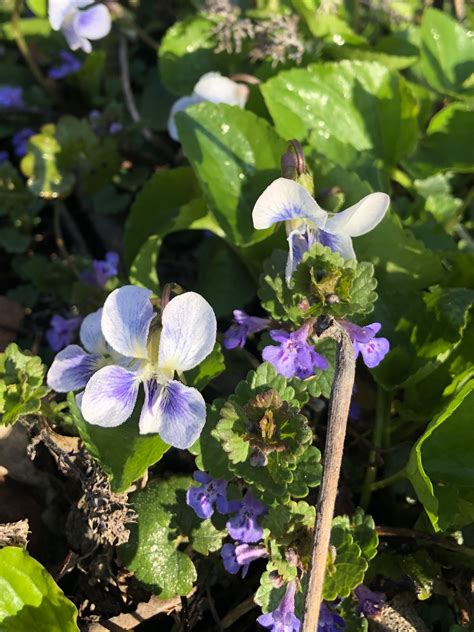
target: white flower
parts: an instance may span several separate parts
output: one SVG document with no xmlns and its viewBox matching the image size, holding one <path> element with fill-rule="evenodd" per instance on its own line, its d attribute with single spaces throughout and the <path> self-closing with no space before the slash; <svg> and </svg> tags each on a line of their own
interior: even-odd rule
<svg viewBox="0 0 474 632">
<path fill-rule="evenodd" d="M 117 353 L 130 359 L 127 366 L 121 363 L 106 366 L 95 372 L 87 383 L 81 403 L 82 414 L 89 423 L 106 427 L 115 427 L 125 422 L 132 414 L 137 400 L 140 384 L 144 384 L 145 398 L 139 422 L 140 434 L 158 433 L 165 442 L 182 449 L 190 447 L 200 435 L 206 419 L 206 407 L 202 395 L 194 388 L 189 387 L 174 379 L 175 373 L 181 374 L 195 367 L 213 350 L 216 339 L 216 318 L 210 305 L 199 294 L 188 292 L 172 299 L 164 308 L 161 319 L 161 330 L 157 329 L 158 322 L 150 301 L 151 291 L 133 286 L 125 286 L 112 292 L 105 301 L 102 314 L 101 325 L 105 340 Z"/>
<path fill-rule="evenodd" d="M 61 30 L 72 50 L 80 49 L 89 54 L 92 50 L 92 46 L 89 40 L 96 40 L 104 37 L 111 31 L 111 18 L 108 8 L 103 4 L 97 4 L 87 9 L 84 8 L 94 3 L 94 0 L 49 0 L 49 21 L 53 30 Z"/>
<path fill-rule="evenodd" d="M 256 229 L 265 229 L 281 221 L 285 222 L 288 237 L 289 251 L 286 272 L 286 279 L 289 284 L 293 272 L 301 261 L 304 253 L 317 241 L 339 253 L 346 259 L 356 259 L 351 238 L 365 234 L 377 226 L 384 216 L 390 203 L 389 195 L 379 192 L 369 194 L 356 204 L 343 211 L 329 216 L 327 212 L 320 207 L 303 186 L 292 180 L 280 177 L 268 186 L 258 199 L 252 212 L 253 224 Z"/>
<path fill-rule="evenodd" d="M 179 138 L 175 122 L 175 115 L 179 112 L 184 110 L 190 106 L 205 101 L 216 103 L 225 103 L 229 105 L 234 105 L 244 108 L 248 97 L 248 87 L 223 76 L 217 72 L 208 72 L 202 76 L 196 84 L 191 95 L 180 98 L 173 105 L 168 120 L 168 132 L 173 140 L 179 141 Z"/>
</svg>

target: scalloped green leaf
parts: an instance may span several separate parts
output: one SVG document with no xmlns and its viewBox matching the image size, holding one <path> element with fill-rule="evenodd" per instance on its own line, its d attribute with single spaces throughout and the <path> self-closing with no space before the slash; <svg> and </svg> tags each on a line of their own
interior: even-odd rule
<svg viewBox="0 0 474 632">
<path fill-rule="evenodd" d="M 42 363 L 40 358 L 29 353 L 20 351 L 17 345 L 12 342 L 0 356 L 0 425 L 10 425 L 16 422 L 22 416 L 38 412 L 41 407 L 41 399 L 49 392 L 49 388 L 43 384 L 46 372 L 46 368 Z"/>
<path fill-rule="evenodd" d="M 263 306 L 275 320 L 289 321 L 296 325 L 300 325 L 310 317 L 316 317 L 323 314 L 337 318 L 344 318 L 353 314 L 363 315 L 372 311 L 377 295 L 374 290 L 377 284 L 373 275 L 374 269 L 372 264 L 353 260 L 346 261 L 338 254 L 316 242 L 304 256 L 292 276 L 291 289 L 287 285 L 285 279 L 286 256 L 276 252 L 264 265 L 264 271 L 260 280 L 259 296 Z"/>
<path fill-rule="evenodd" d="M 74 394 L 70 393 L 68 397 L 69 406 L 75 425 L 86 448 L 107 474 L 110 480 L 111 489 L 116 492 L 125 491 L 131 484 L 142 476 L 150 466 L 158 462 L 170 447 L 157 435 L 139 435 L 138 421 L 141 409 L 141 401 L 136 405 L 133 415 L 128 421 L 114 428 L 105 428 L 87 423 L 84 419 L 76 403 Z"/>
<path fill-rule="evenodd" d="M 331 601 L 339 597 L 347 597 L 351 594 L 352 590 L 362 583 L 366 571 L 368 567 L 368 562 L 362 554 L 361 549 L 355 541 L 353 536 L 349 531 L 337 524 L 332 527 L 331 536 L 331 547 L 328 559 L 323 591 L 323 599 Z"/>
<path fill-rule="evenodd" d="M 220 418 L 220 410 L 224 403 L 224 400 L 218 400 L 214 401 L 213 405 L 207 407 L 207 415 L 205 425 L 198 440 L 189 448 L 190 452 L 196 456 L 196 464 L 199 469 L 208 473 L 213 479 L 222 479 L 231 480 L 234 475 L 229 469 L 229 462 L 228 457 L 220 442 L 214 435 L 214 430 Z"/>
<path fill-rule="evenodd" d="M 63 593 L 43 566 L 29 555 L 24 549 L 16 547 L 4 547 L 0 552 L 0 629 L 4 632 L 21 632 L 25 631 L 46 632 L 78 632 L 77 617 L 77 610 L 73 603 L 65 597 Z"/>
<path fill-rule="evenodd" d="M 366 515 L 361 508 L 357 508 L 355 512 L 351 517 L 346 515 L 334 517 L 333 524 L 333 528 L 340 527 L 351 533 L 355 541 L 359 546 L 364 557 L 369 561 L 377 555 L 377 551 L 379 539 L 375 529 L 375 523 L 373 519 L 370 515 Z"/>
</svg>

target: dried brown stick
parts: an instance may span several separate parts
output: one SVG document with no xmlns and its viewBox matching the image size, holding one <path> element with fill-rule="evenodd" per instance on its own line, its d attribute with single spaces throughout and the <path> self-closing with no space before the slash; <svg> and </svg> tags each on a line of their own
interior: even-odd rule
<svg viewBox="0 0 474 632">
<path fill-rule="evenodd" d="M 321 331 L 319 338 L 333 338 L 337 343 L 336 372 L 329 405 L 329 416 L 324 458 L 323 477 L 319 493 L 316 518 L 311 553 L 308 584 L 304 603 L 303 620 L 301 632 L 315 632 L 319 617 L 331 530 L 343 452 L 346 429 L 355 373 L 355 361 L 352 343 L 348 334 L 337 322 L 333 321 L 329 326 Z"/>
</svg>

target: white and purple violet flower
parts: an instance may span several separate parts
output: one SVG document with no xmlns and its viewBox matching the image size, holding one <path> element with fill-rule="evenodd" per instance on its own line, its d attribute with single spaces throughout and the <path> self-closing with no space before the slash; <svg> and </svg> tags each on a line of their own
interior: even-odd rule
<svg viewBox="0 0 474 632">
<path fill-rule="evenodd" d="M 246 85 L 234 81 L 227 77 L 223 76 L 218 72 L 208 72 L 201 77 L 194 87 L 191 95 L 182 97 L 174 103 L 170 112 L 167 126 L 170 137 L 175 141 L 179 141 L 179 137 L 175 121 L 175 117 L 178 112 L 183 111 L 189 106 L 206 101 L 216 103 L 223 103 L 244 108 L 247 100 L 249 91 Z"/>
<path fill-rule="evenodd" d="M 164 441 L 175 447 L 183 449 L 190 447 L 200 435 L 206 419 L 206 407 L 203 397 L 197 390 L 174 379 L 175 373 L 179 375 L 195 367 L 212 352 L 216 339 L 216 318 L 210 305 L 198 294 L 190 292 L 174 297 L 163 309 L 160 322 L 150 301 L 152 291 L 134 286 L 124 286 L 112 292 L 107 298 L 100 316 L 95 315 L 95 339 L 91 333 L 86 341 L 81 327 L 81 338 L 88 354 L 76 345 L 67 348 L 57 356 L 48 374 L 48 385 L 61 392 L 85 388 L 79 403 L 86 422 L 104 427 L 116 427 L 128 420 L 133 412 L 142 383 L 144 387 L 145 397 L 139 420 L 139 434 L 158 433 Z"/>
<path fill-rule="evenodd" d="M 90 40 L 97 40 L 107 36 L 111 29 L 111 18 L 109 10 L 104 4 L 94 4 L 94 0 L 49 0 L 49 21 L 53 30 L 61 30 L 69 46 L 73 50 L 81 49 L 88 54 L 93 50 Z"/>
<path fill-rule="evenodd" d="M 286 282 L 290 284 L 292 275 L 304 254 L 316 241 L 342 255 L 346 259 L 356 259 L 351 238 L 365 234 L 374 228 L 383 218 L 388 208 L 390 200 L 389 196 L 380 192 L 369 194 L 356 204 L 343 211 L 330 216 L 318 204 L 302 185 L 294 181 L 281 177 L 270 184 L 260 196 L 255 204 L 252 214 L 254 227 L 258 229 L 266 229 L 277 223 L 284 221 L 286 226 L 289 249 L 286 271 Z"/>
</svg>

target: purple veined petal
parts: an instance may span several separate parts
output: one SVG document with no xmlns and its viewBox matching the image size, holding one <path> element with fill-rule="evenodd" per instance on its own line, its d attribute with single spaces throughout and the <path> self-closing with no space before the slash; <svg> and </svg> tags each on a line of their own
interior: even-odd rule
<svg viewBox="0 0 474 632">
<path fill-rule="evenodd" d="M 230 350 L 239 347 L 243 348 L 245 345 L 248 331 L 246 325 L 240 325 L 236 323 L 230 326 L 224 334 L 224 341 L 223 343 L 225 348 Z"/>
<path fill-rule="evenodd" d="M 214 511 L 213 503 L 209 496 L 204 493 L 200 487 L 192 487 L 187 490 L 186 497 L 187 505 L 193 508 L 197 516 L 202 519 L 208 519 L 213 515 Z"/>
<path fill-rule="evenodd" d="M 353 247 L 351 237 L 344 233 L 332 233 L 322 229 L 318 234 L 318 239 L 321 244 L 330 248 L 333 252 L 337 252 L 346 260 L 355 259 L 356 257 Z"/>
<path fill-rule="evenodd" d="M 82 348 L 77 345 L 70 345 L 57 354 L 47 374 L 47 383 L 49 387 L 58 392 L 65 392 L 74 391 L 84 388 L 94 372 L 96 366 L 97 356 L 91 355 L 85 352 Z"/>
<path fill-rule="evenodd" d="M 128 285 L 113 291 L 107 298 L 104 304 L 101 323 L 102 331 L 106 340 L 113 349 L 125 356 L 135 358 L 148 359 L 147 342 L 150 325 L 154 315 L 153 307 L 150 301 L 152 292 L 144 288 Z"/>
<path fill-rule="evenodd" d="M 175 117 L 177 113 L 186 110 L 186 108 L 192 105 L 202 102 L 203 100 L 202 98 L 196 95 L 191 95 L 189 96 L 185 96 L 177 100 L 173 105 L 170 112 L 168 119 L 167 125 L 168 133 L 174 141 L 179 142 L 179 137 L 175 121 Z"/>
<path fill-rule="evenodd" d="M 139 382 L 137 374 L 119 366 L 114 365 L 104 367 L 95 373 L 87 384 L 82 400 L 81 410 L 86 422 L 104 427 L 115 427 L 122 424 L 132 415 L 138 394 Z"/>
<path fill-rule="evenodd" d="M 335 214 L 328 219 L 326 225 L 326 230 L 332 233 L 344 233 L 349 236 L 356 237 L 365 234 L 377 226 L 384 216 L 390 204 L 390 200 L 389 196 L 381 192 L 376 192 L 366 196 L 356 204 L 341 212 Z"/>
<path fill-rule="evenodd" d="M 84 347 L 88 352 L 96 354 L 103 355 L 107 353 L 107 344 L 103 335 L 101 327 L 102 308 L 94 312 L 87 315 L 82 322 L 79 333 L 80 339 Z"/>
<path fill-rule="evenodd" d="M 378 323 L 374 323 L 374 327 L 372 330 L 372 326 L 368 326 L 362 327 L 351 322 L 345 320 L 341 320 L 340 323 L 349 334 L 352 340 L 361 343 L 365 343 L 372 339 L 376 333 L 380 330 L 381 326 L 377 327 Z"/>
<path fill-rule="evenodd" d="M 203 75 L 194 87 L 193 94 L 203 100 L 218 103 L 224 103 L 238 106 L 242 108 L 244 107 L 248 97 L 249 91 L 247 86 L 236 82 L 227 77 L 223 76 L 217 72 L 208 72 Z"/>
<path fill-rule="evenodd" d="M 140 434 L 158 433 L 157 426 L 158 422 L 157 417 L 156 404 L 162 388 L 155 379 L 144 381 L 144 386 L 145 396 L 143 405 L 140 416 L 139 423 Z"/>
<path fill-rule="evenodd" d="M 74 17 L 74 28 L 79 37 L 91 40 L 96 40 L 105 37 L 111 31 L 111 17 L 108 8 L 103 4 L 97 4 L 88 9 L 76 13 Z"/>
<path fill-rule="evenodd" d="M 390 342 L 385 338 L 381 337 L 379 338 L 374 338 L 365 344 L 359 343 L 360 351 L 363 357 L 364 362 L 368 368 L 375 368 L 384 358 L 390 348 Z"/>
<path fill-rule="evenodd" d="M 202 395 L 195 389 L 184 385 L 177 381 L 169 380 L 162 388 L 153 407 L 154 422 L 153 429 L 149 427 L 145 428 L 140 425 L 140 433 L 158 432 L 163 440 L 170 445 L 182 449 L 187 449 L 195 442 L 200 435 L 206 419 L 206 407 Z"/>
<path fill-rule="evenodd" d="M 320 207 L 303 186 L 291 180 L 284 178 L 278 178 L 267 187 L 257 200 L 252 212 L 253 224 L 256 229 L 265 229 L 280 221 L 299 220 L 309 220 L 319 228 L 324 228 L 327 218 L 327 213 Z"/>
<path fill-rule="evenodd" d="M 286 351 L 279 346 L 269 345 L 262 350 L 262 356 L 263 360 L 272 364 L 278 372 L 285 377 L 289 378 L 295 375 L 296 372 L 294 360 L 296 355 L 287 353 Z"/>
<path fill-rule="evenodd" d="M 160 369 L 166 369 L 174 371 L 186 371 L 195 367 L 211 353 L 215 345 L 217 324 L 213 309 L 202 296 L 194 292 L 187 292 L 173 298 L 164 308 L 162 316 L 162 330 L 160 339 L 158 364 Z"/>
<path fill-rule="evenodd" d="M 290 232 L 287 238 L 289 248 L 285 276 L 286 281 L 288 285 L 294 272 L 299 264 L 302 260 L 303 256 L 308 250 L 310 245 L 307 236 L 305 235 L 307 228 L 303 226 Z"/>
</svg>

